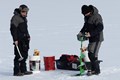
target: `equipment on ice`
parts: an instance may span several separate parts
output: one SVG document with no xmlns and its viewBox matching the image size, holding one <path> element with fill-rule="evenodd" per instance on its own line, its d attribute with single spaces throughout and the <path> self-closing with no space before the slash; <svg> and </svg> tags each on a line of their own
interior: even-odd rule
<svg viewBox="0 0 120 80">
<path fill-rule="evenodd" d="M 62 54 L 60 57 L 60 59 L 57 59 L 56 62 L 57 69 L 70 70 L 74 70 L 77 71 L 75 70 L 79 71 L 78 65 L 79 67 L 80 64 L 79 59 L 80 58 L 76 55 Z M 83 65 L 83 67 L 84 67 L 84 66 Z"/>
<path fill-rule="evenodd" d="M 30 56 L 29 58 L 29 62 L 30 70 L 34 73 L 39 73 L 40 71 L 40 52 L 36 49 L 35 48 L 33 56 Z"/>
<path fill-rule="evenodd" d="M 82 66 L 84 65 L 84 62 L 82 61 L 85 56 L 82 52 L 82 51 L 81 49 L 80 56 L 80 66 L 79 64 L 80 71 L 80 75 L 82 75 L 85 71 Z M 82 49 L 84 38 L 84 37 L 81 37 L 81 47 Z"/>
<path fill-rule="evenodd" d="M 81 66 L 85 65 L 85 62 L 82 60 L 85 60 L 85 56 L 86 57 L 84 53 L 83 52 L 85 51 L 82 50 L 83 46 L 83 41 L 87 40 L 88 39 L 84 36 L 86 35 L 79 36 L 81 35 L 77 35 L 77 39 L 81 42 L 80 54 L 79 59 L 80 63 L 79 67 L 80 71 L 79 75 L 78 73 L 77 76 L 82 75 L 84 74 L 85 70 L 86 69 Z"/>
<path fill-rule="evenodd" d="M 55 56 L 51 56 L 47 57 L 44 57 L 44 62 L 45 70 L 47 71 L 51 70 L 55 70 Z"/>
</svg>

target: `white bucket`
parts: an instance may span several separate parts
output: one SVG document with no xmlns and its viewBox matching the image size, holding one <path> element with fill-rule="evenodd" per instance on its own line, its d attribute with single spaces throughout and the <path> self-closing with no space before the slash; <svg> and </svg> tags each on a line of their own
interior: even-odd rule
<svg viewBox="0 0 120 80">
<path fill-rule="evenodd" d="M 31 56 L 33 57 L 29 56 L 29 65 L 30 71 L 32 71 L 34 73 L 39 73 L 40 71 L 40 56 Z"/>
</svg>

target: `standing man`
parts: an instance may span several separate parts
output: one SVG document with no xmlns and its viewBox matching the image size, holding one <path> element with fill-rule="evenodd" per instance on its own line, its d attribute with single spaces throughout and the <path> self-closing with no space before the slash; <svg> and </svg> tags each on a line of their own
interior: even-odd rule
<svg viewBox="0 0 120 80">
<path fill-rule="evenodd" d="M 83 5 L 81 9 L 81 11 L 84 16 L 84 21 L 85 19 L 84 25 L 80 32 L 79 32 L 78 36 L 83 36 L 83 35 L 89 39 L 88 50 L 88 55 L 91 62 L 91 66 L 90 71 L 89 69 L 87 75 L 89 75 L 96 74 L 96 75 L 100 74 L 100 68 L 98 60 L 98 52 L 102 42 L 104 40 L 103 37 L 103 27 L 104 29 L 102 18 L 100 14 L 98 13 L 98 9 L 92 5 L 86 6 L 88 5 Z"/>
<path fill-rule="evenodd" d="M 13 75 L 16 76 L 21 76 L 25 75 L 32 74 L 32 72 L 27 71 L 26 62 L 28 55 L 29 46 L 30 36 L 28 30 L 27 19 L 26 19 L 29 8 L 25 5 L 20 5 L 20 7 L 15 9 L 14 12 L 14 14 L 11 20 L 10 28 L 11 34 L 13 38 L 14 46 L 14 56 L 15 54 L 14 63 L 14 71 Z M 20 53 L 23 58 L 22 60 L 18 60 L 20 59 L 19 51 L 20 51 Z M 18 46 L 19 50 L 17 49 Z"/>
</svg>

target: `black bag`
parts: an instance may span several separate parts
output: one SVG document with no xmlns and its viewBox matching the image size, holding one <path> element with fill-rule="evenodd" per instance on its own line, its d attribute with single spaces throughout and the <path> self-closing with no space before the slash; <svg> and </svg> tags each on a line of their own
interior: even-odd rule
<svg viewBox="0 0 120 80">
<path fill-rule="evenodd" d="M 58 69 L 72 70 L 79 70 L 79 67 L 78 66 L 80 65 L 79 58 L 77 55 L 70 55 L 64 54 L 59 58 L 61 59 L 56 60 L 56 65 Z"/>
</svg>

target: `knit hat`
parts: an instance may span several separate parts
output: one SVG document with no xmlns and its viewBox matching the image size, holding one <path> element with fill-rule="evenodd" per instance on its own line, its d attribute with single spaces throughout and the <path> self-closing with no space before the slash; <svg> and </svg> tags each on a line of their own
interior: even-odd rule
<svg viewBox="0 0 120 80">
<path fill-rule="evenodd" d="M 23 4 L 19 6 L 19 10 L 21 11 L 25 11 L 28 12 L 29 10 L 29 8 L 25 5 Z"/>
<path fill-rule="evenodd" d="M 84 4 L 81 8 L 81 11 L 83 15 L 87 14 L 87 13 L 91 12 L 91 8 L 89 6 L 85 5 Z"/>
</svg>

